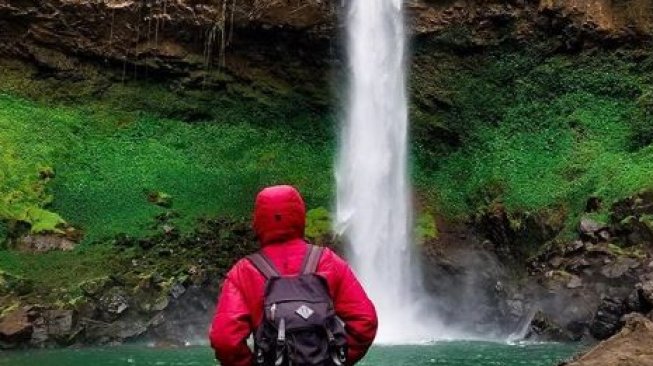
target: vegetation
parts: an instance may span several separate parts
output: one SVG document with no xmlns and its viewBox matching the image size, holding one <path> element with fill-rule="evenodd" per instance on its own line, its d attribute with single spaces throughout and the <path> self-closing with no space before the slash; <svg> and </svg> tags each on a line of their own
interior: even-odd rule
<svg viewBox="0 0 653 366">
<path fill-rule="evenodd" d="M 67 81 L 27 77 L 31 71 L 12 63 L 0 78 L 0 244 L 18 229 L 54 233 L 69 225 L 84 232 L 84 244 L 73 253 L 24 254 L 0 250 L 0 269 L 54 286 L 110 274 L 135 253 L 123 252 L 117 256 L 111 238 L 153 238 L 165 231 L 180 234 L 191 233 L 203 218 L 226 217 L 242 222 L 249 217 L 255 191 L 268 184 L 291 183 L 300 187 L 309 206 L 307 235 L 315 240 L 329 231 L 331 219 L 327 210 L 333 194 L 334 115 L 289 92 L 277 97 L 257 94 L 252 87 L 241 85 L 218 91 L 182 91 L 143 82 L 118 83 L 98 76 L 72 85 Z M 653 62 L 634 61 L 629 55 L 603 51 L 584 55 L 543 57 L 541 52 L 504 50 L 465 57 L 418 47 L 413 75 L 414 171 L 417 188 L 430 212 L 418 216 L 416 234 L 419 239 L 438 237 L 434 214 L 465 218 L 499 201 L 512 212 L 532 212 L 562 208 L 567 215 L 567 227 L 572 227 L 583 212 L 587 198 L 595 195 L 607 203 L 653 185 Z M 606 212 L 597 212 L 596 217 L 607 217 Z"/>
<path fill-rule="evenodd" d="M 454 86 L 450 92 L 451 108 L 438 116 L 445 127 L 459 134 L 462 143 L 450 153 L 435 160 L 421 162 L 420 181 L 440 203 L 440 212 L 454 216 L 463 216 L 479 210 L 493 202 L 500 201 L 511 211 L 527 212 L 562 206 L 570 215 L 568 224 L 573 224 L 590 196 L 600 197 L 605 202 L 604 209 L 609 209 L 610 202 L 637 192 L 641 187 L 653 186 L 653 151 L 650 134 L 653 129 L 649 99 L 652 85 L 650 67 L 611 53 L 543 58 L 523 52 L 514 52 L 486 56 L 478 68 L 462 70 L 453 78 L 444 82 Z M 425 150 L 423 141 L 417 148 Z"/>
<path fill-rule="evenodd" d="M 331 215 L 327 209 L 323 207 L 316 207 L 318 208 L 311 209 L 307 211 L 306 220 L 306 225 L 305 234 L 308 239 L 312 241 L 316 241 L 330 234 L 332 230 L 332 220 Z"/>
<path fill-rule="evenodd" d="M 309 207 L 328 205 L 333 187 L 331 168 L 333 143 L 330 118 L 308 107 L 299 99 L 249 99 L 253 96 L 210 91 L 194 92 L 171 91 L 159 84 L 139 82 L 111 83 L 99 77 L 73 83 L 50 78 L 32 78 L 30 69 L 12 63 L 0 76 L 0 253 L 0 269 L 33 281 L 43 293 L 60 288 L 74 288 L 80 281 L 128 271 L 130 260 L 146 254 L 138 245 L 151 248 L 148 237 L 164 242 L 171 236 L 196 235 L 205 218 L 228 217 L 235 222 L 248 221 L 255 194 L 263 185 L 292 183 L 301 189 Z M 75 251 L 35 254 L 2 250 L 10 237 L 31 231 L 35 233 L 59 232 L 68 224 L 84 233 L 82 244 Z M 170 258 L 170 267 L 184 267 L 180 264 L 199 254 L 184 253 Z M 136 243 L 136 249 L 124 251 L 116 242 Z M 226 267 L 234 258 L 211 258 Z M 164 268 L 165 259 L 155 259 L 156 266 Z M 217 234 L 223 240 L 226 234 L 210 233 L 207 243 Z M 179 252 L 179 247 L 164 252 Z"/>
<path fill-rule="evenodd" d="M 15 276 L 19 276 L 40 285 L 39 288 L 47 295 L 47 291 L 54 289 L 58 291 L 64 291 L 68 288 L 86 280 L 118 273 L 124 270 L 122 256 L 117 256 L 114 250 L 108 246 L 104 245 L 87 249 L 83 249 L 72 252 L 66 252 L 54 251 L 40 254 L 5 251 L 0 253 L 0 269 Z"/>
<path fill-rule="evenodd" d="M 160 116 L 154 113 L 118 111 L 112 115 L 92 104 L 82 109 L 38 103 L 4 94 L 0 96 L 0 140 L 4 148 L 0 161 L 0 170 L 5 176 L 0 185 L 0 218 L 23 221 L 40 231 L 51 229 L 65 221 L 86 231 L 86 241 L 105 239 L 120 233 L 138 236 L 151 234 L 153 218 L 172 209 L 178 217 L 175 223 L 187 232 L 198 218 L 216 216 L 244 217 L 249 215 L 254 194 L 262 185 L 291 182 L 303 190 L 309 205 L 327 204 L 331 191 L 331 143 L 328 137 L 315 141 L 299 137 L 286 129 L 261 126 L 259 114 L 248 117 L 245 110 L 226 109 L 221 118 L 193 124 Z M 153 191 L 174 198 L 169 205 L 162 205 L 150 198 Z M 39 172 L 44 166 L 52 167 L 51 178 L 43 179 Z M 270 121 L 284 121 L 272 111 L 266 119 Z M 308 110 L 301 116 L 306 122 L 313 118 Z"/>
</svg>

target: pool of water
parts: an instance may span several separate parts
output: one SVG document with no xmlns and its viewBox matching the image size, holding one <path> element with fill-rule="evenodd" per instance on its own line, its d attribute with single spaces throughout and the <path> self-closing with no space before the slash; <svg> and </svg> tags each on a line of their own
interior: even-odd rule
<svg viewBox="0 0 653 366">
<path fill-rule="evenodd" d="M 429 345 L 417 346 L 375 346 L 360 364 L 362 366 L 409 366 L 425 365 L 468 366 L 553 366 L 580 350 L 578 345 L 558 344 L 518 344 L 514 345 L 480 342 L 446 342 Z M 4 352 L 0 351 L 0 366 L 116 366 L 120 365 L 133 366 L 205 366 L 216 365 L 212 351 L 207 347 L 165 348 L 156 348 L 132 345 L 115 347 Z"/>
</svg>

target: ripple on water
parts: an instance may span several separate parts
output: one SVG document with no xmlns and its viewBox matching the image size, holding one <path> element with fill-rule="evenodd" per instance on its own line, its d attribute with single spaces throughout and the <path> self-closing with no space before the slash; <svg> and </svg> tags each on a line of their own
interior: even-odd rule
<svg viewBox="0 0 653 366">
<path fill-rule="evenodd" d="M 569 357 L 578 350 L 578 345 L 556 344 L 530 344 L 522 343 L 514 345 L 484 342 L 443 342 L 429 345 L 383 346 L 374 347 L 360 366 L 410 366 L 429 365 L 452 366 L 553 366 Z M 121 365 L 140 366 L 210 366 L 215 365 L 212 351 L 207 347 L 157 348 L 142 346 L 121 346 L 103 348 L 0 352 L 0 366 L 117 366 Z"/>
</svg>

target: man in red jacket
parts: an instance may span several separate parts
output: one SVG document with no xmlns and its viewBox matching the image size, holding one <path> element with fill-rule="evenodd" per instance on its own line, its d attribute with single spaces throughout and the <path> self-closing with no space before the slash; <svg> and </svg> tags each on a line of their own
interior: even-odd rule
<svg viewBox="0 0 653 366">
<path fill-rule="evenodd" d="M 224 282 L 210 332 L 210 342 L 222 366 L 253 366 L 253 356 L 246 342 L 247 338 L 262 323 L 265 277 L 246 259 L 240 259 L 228 273 Z M 283 275 L 295 275 L 299 274 L 308 246 L 304 240 L 305 214 L 305 204 L 299 192 L 291 186 L 273 186 L 265 189 L 258 194 L 255 205 L 253 225 L 263 252 Z M 347 365 L 353 365 L 363 357 L 371 345 L 376 334 L 377 320 L 375 309 L 359 282 L 346 262 L 329 249 L 325 249 L 318 264 L 317 274 L 326 278 L 336 313 L 345 323 L 347 333 L 348 353 Z"/>
</svg>

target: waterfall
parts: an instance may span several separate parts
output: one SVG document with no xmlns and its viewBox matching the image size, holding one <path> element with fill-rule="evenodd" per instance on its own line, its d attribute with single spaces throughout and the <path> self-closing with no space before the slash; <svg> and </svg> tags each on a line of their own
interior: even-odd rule
<svg viewBox="0 0 653 366">
<path fill-rule="evenodd" d="M 349 91 L 346 121 L 343 126 L 337 171 L 336 230 L 342 234 L 348 244 L 348 258 L 376 306 L 380 323 L 377 341 L 381 343 L 410 343 L 443 338 L 442 329 L 435 316 L 430 315 L 421 284 L 421 271 L 412 251 L 412 220 L 411 189 L 408 178 L 407 157 L 408 127 L 405 64 L 405 33 L 401 0 L 353 0 L 348 10 L 347 22 L 349 81 Z"/>
</svg>

